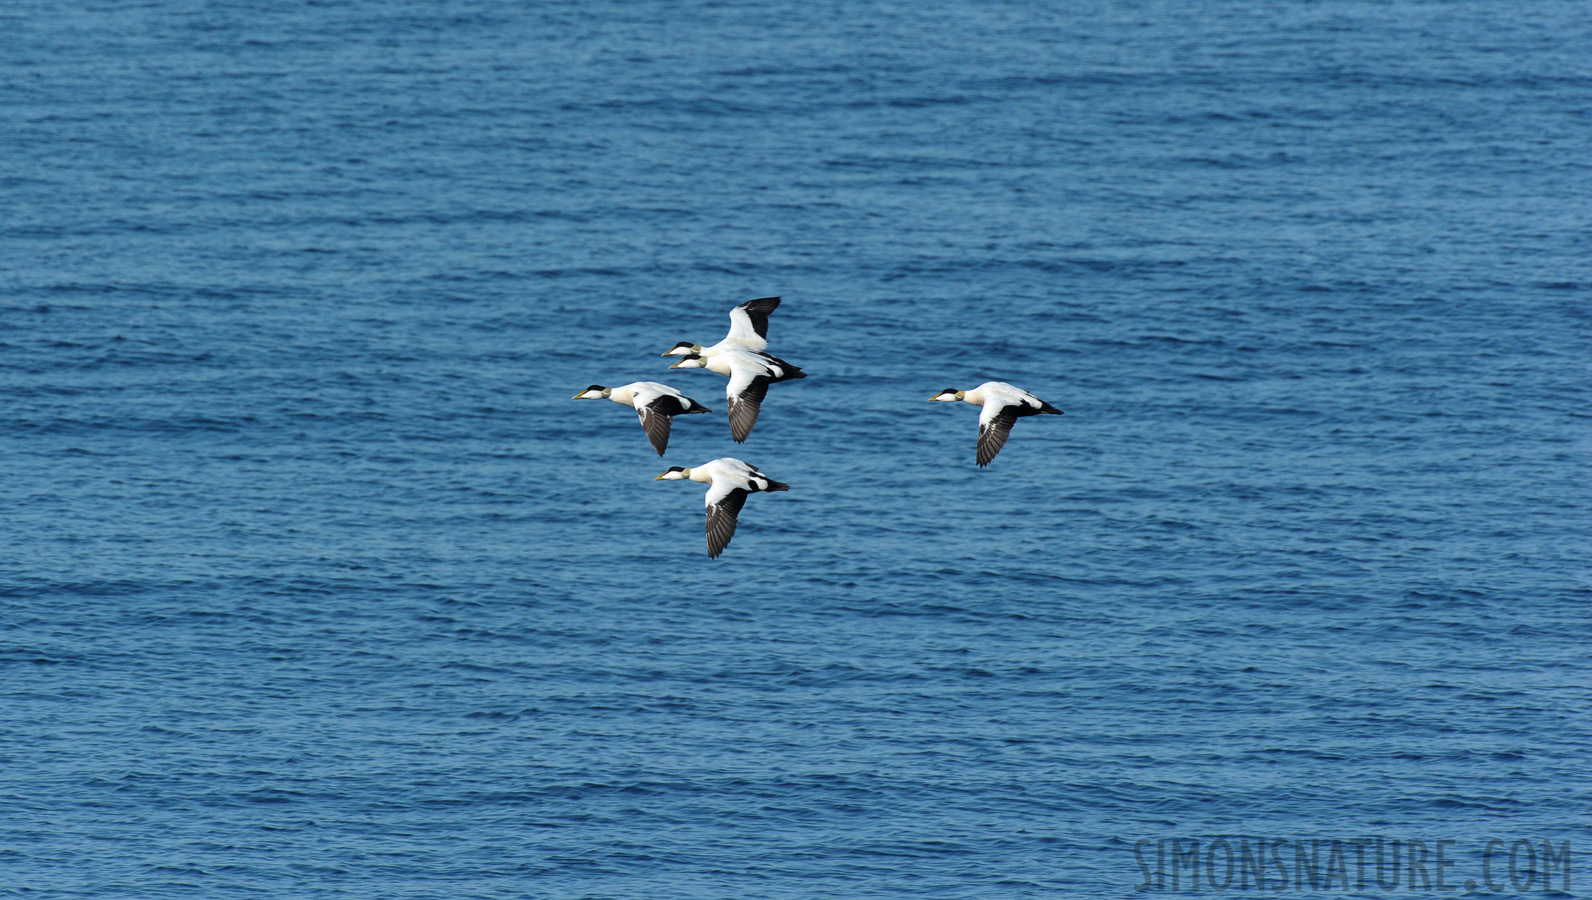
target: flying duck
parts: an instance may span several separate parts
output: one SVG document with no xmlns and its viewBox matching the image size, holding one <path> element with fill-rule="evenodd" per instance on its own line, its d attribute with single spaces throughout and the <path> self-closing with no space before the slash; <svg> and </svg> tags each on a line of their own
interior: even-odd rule
<svg viewBox="0 0 1592 900">
<path fill-rule="evenodd" d="M 669 368 L 674 369 L 703 368 L 730 378 L 726 391 L 729 407 L 729 419 L 733 440 L 744 443 L 755 424 L 769 384 L 807 377 L 801 369 L 770 355 L 743 349 L 722 351 L 712 356 L 690 354 Z"/>
<path fill-rule="evenodd" d="M 619 387 L 611 388 L 593 384 L 572 399 L 608 399 L 636 410 L 641 424 L 659 456 L 664 454 L 669 438 L 673 415 L 707 413 L 712 411 L 667 385 L 653 382 L 637 382 Z"/>
<path fill-rule="evenodd" d="M 760 473 L 756 467 L 734 458 L 718 458 L 693 468 L 672 467 L 653 480 L 689 480 L 710 485 L 706 498 L 706 541 L 710 558 L 717 558 L 733 538 L 738 521 L 738 515 L 748 494 L 758 492 L 789 491 L 789 485 L 775 481 Z"/>
<path fill-rule="evenodd" d="M 710 357 L 729 350 L 744 349 L 760 352 L 767 348 L 768 317 L 781 303 L 781 297 L 768 297 L 748 301 L 734 308 L 729 314 L 733 324 L 725 339 L 715 345 L 705 348 L 701 345 L 683 341 L 661 355 L 666 356 L 684 356 L 693 354 Z"/>
<path fill-rule="evenodd" d="M 982 406 L 977 451 L 977 465 L 984 468 L 1001 450 L 1016 419 L 1039 414 L 1063 415 L 1062 411 L 1029 393 L 1010 384 L 999 382 L 987 382 L 972 390 L 964 391 L 946 389 L 931 397 L 929 401 L 950 402 L 960 401 Z"/>
</svg>

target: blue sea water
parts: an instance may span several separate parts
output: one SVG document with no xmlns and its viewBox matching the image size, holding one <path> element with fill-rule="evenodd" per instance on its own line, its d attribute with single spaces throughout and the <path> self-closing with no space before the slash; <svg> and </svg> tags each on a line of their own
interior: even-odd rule
<svg viewBox="0 0 1592 900">
<path fill-rule="evenodd" d="M 1174 838 L 1454 840 L 1449 883 L 1479 879 L 1487 840 L 1571 842 L 1575 893 L 1592 881 L 1592 402 L 1592 8 L 1581 2 L 802 2 L 15 2 L 0 13 L 0 896 L 42 897 L 1117 897 L 1164 889 L 1142 866 L 1143 849 Z M 729 441 L 720 377 L 666 368 L 665 347 L 722 337 L 735 302 L 782 294 L 770 348 L 810 374 L 774 388 L 746 445 Z M 705 558 L 701 486 L 651 482 L 661 470 L 731 454 L 793 489 L 750 498 L 727 554 Z M 974 467 L 975 409 L 923 401 L 986 380 L 1013 381 L 1064 409 L 1066 417 L 1022 420 L 989 470 Z M 717 412 L 678 420 L 666 459 L 656 458 L 629 410 L 569 398 L 586 384 L 673 383 Z"/>
</svg>

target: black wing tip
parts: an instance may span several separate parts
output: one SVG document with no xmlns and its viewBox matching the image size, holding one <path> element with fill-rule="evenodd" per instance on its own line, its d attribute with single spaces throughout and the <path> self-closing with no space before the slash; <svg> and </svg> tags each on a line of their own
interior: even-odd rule
<svg viewBox="0 0 1592 900">
<path fill-rule="evenodd" d="M 732 530 L 730 534 L 724 538 L 722 543 L 715 547 L 713 533 L 709 532 L 707 536 L 707 548 L 710 559 L 715 559 L 720 556 L 733 540 L 734 534 L 732 525 Z"/>
<path fill-rule="evenodd" d="M 993 450 L 988 450 L 983 446 L 978 446 L 976 453 L 976 460 L 977 464 L 981 469 L 993 461 L 1000 452 L 998 448 Z"/>
</svg>

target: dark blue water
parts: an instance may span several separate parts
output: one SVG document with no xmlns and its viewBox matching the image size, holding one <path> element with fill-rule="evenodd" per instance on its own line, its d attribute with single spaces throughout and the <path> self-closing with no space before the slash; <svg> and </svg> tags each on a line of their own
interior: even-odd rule
<svg viewBox="0 0 1592 900">
<path fill-rule="evenodd" d="M 1592 9 L 1579 2 L 616 3 L 20 2 L 4 7 L 0 61 L 0 894 L 36 897 L 1124 897 L 1147 880 L 1133 849 L 1173 838 L 1455 840 L 1449 883 L 1477 878 L 1488 839 L 1572 842 L 1576 892 L 1592 881 L 1592 487 Z M 733 303 L 782 294 L 770 348 L 811 375 L 773 388 L 749 443 L 729 442 L 720 377 L 666 369 L 663 348 L 722 337 Z M 747 459 L 793 489 L 750 499 L 724 558 L 704 556 L 701 486 L 651 482 L 652 475 L 728 454 Z M 994 379 L 1022 385 L 1068 413 L 1024 422 L 987 472 L 973 466 L 976 410 L 924 402 L 932 392 Z M 627 409 L 568 399 L 584 385 L 669 381 L 718 412 L 681 420 L 661 461 Z"/>
</svg>

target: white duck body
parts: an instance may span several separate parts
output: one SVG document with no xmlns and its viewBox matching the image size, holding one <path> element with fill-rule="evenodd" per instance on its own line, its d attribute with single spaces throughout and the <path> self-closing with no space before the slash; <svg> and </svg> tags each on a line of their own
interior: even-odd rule
<svg viewBox="0 0 1592 900">
<path fill-rule="evenodd" d="M 768 297 L 753 300 L 739 305 L 730 312 L 732 324 L 727 336 L 717 344 L 706 347 L 683 341 L 661 355 L 668 356 L 684 356 L 695 355 L 710 357 L 736 350 L 764 351 L 768 345 L 767 339 L 768 317 L 780 304 L 781 297 Z"/>
<path fill-rule="evenodd" d="M 732 437 L 738 443 L 746 440 L 756 422 L 769 385 L 783 381 L 805 378 L 805 373 L 799 368 L 768 354 L 741 349 L 725 351 L 711 357 L 693 354 L 670 368 L 703 368 L 730 378 L 726 388 Z"/>
<path fill-rule="evenodd" d="M 976 457 L 978 466 L 985 467 L 999 453 L 1007 439 L 1012 425 L 1017 418 L 1041 414 L 1062 415 L 1062 411 L 1025 390 L 1003 382 L 987 382 L 969 391 L 946 390 L 929 399 L 939 401 L 960 401 L 981 406 L 980 427 Z"/>
<path fill-rule="evenodd" d="M 756 467 L 734 458 L 719 458 L 692 468 L 673 467 L 653 480 L 688 480 L 711 485 L 705 497 L 707 546 L 710 558 L 718 557 L 732 540 L 738 521 L 738 515 L 748 495 L 757 492 L 789 491 L 789 485 L 775 481 L 760 473 Z"/>
<path fill-rule="evenodd" d="M 574 399 L 608 399 L 636 410 L 641 424 L 658 455 L 662 456 L 666 449 L 674 415 L 712 412 L 708 409 L 672 387 L 658 382 L 637 382 L 614 388 L 606 388 L 595 384 L 576 395 Z"/>
</svg>

